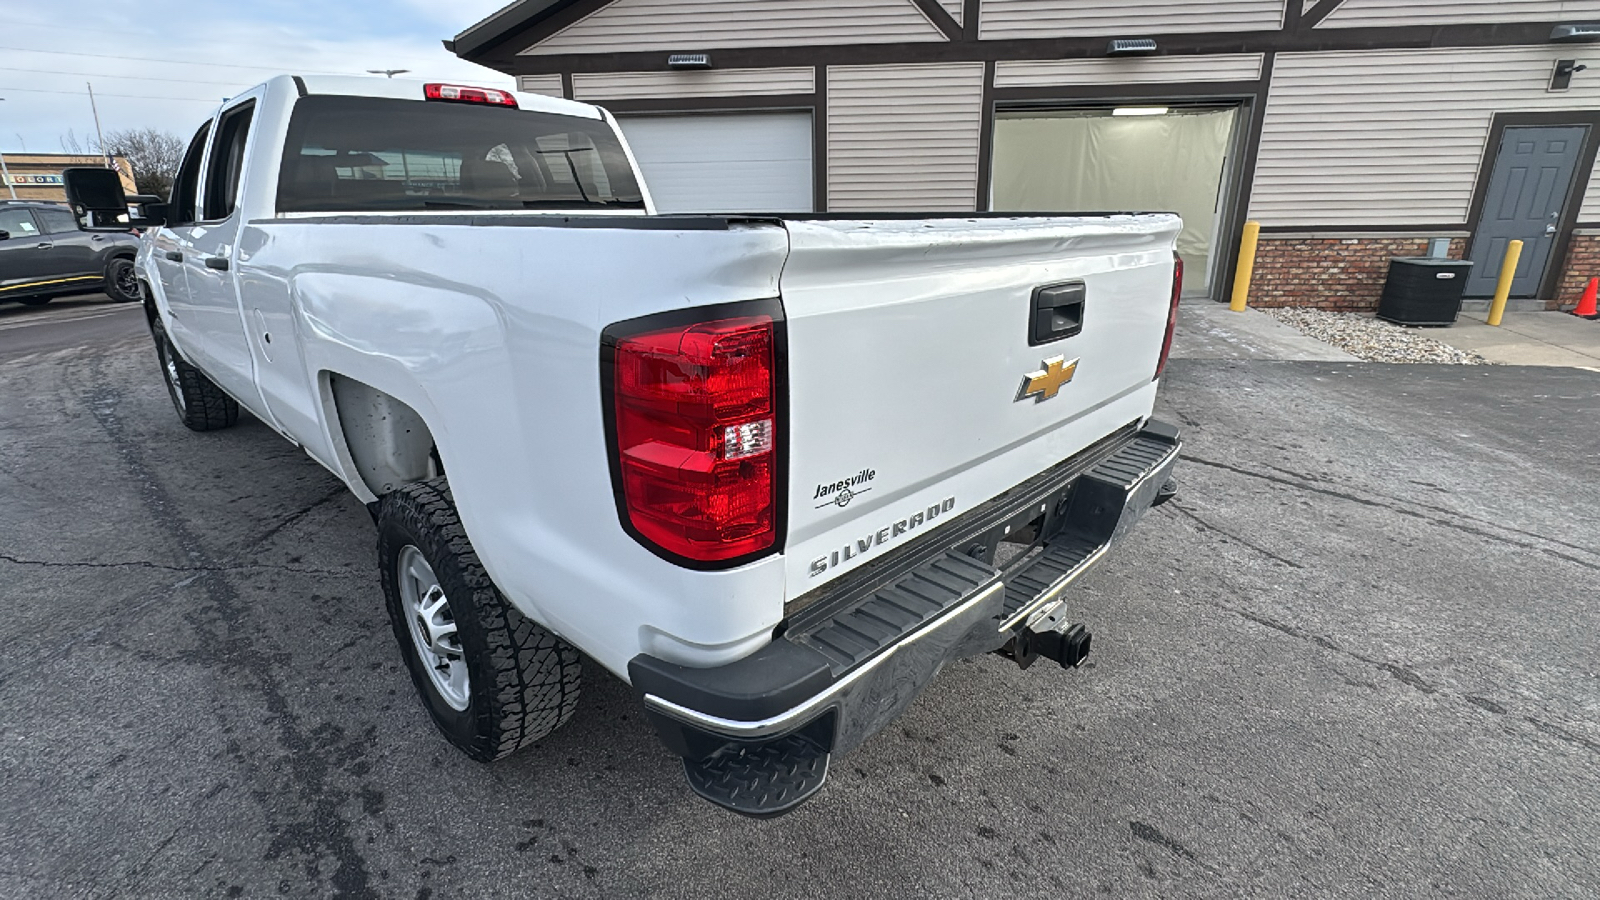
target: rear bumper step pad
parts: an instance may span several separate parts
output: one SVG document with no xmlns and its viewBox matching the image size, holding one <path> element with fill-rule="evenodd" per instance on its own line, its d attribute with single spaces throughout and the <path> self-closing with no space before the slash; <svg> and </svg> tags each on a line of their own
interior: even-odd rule
<svg viewBox="0 0 1600 900">
<path fill-rule="evenodd" d="M 642 654 L 630 661 L 630 678 L 648 717 L 670 749 L 682 756 L 691 789 L 717 805 L 751 816 L 781 815 L 816 792 L 825 781 L 830 756 L 852 749 L 898 716 L 947 661 L 997 650 L 1022 632 L 1029 617 L 1053 602 L 1149 508 L 1168 481 L 1181 444 L 1175 427 L 1153 421 L 1115 446 L 1073 460 L 972 513 L 935 535 L 936 544 L 909 548 L 893 569 L 881 568 L 799 611 L 771 643 L 741 660 L 714 668 L 689 668 Z M 1020 527 L 1036 530 L 1039 545 L 1001 569 L 994 564 L 997 542 Z M 1087 637 L 1075 638 L 1087 651 Z"/>
</svg>

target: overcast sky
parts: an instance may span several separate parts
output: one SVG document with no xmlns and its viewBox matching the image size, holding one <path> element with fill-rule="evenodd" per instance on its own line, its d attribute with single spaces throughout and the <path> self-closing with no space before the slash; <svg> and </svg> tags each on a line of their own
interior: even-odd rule
<svg viewBox="0 0 1600 900">
<path fill-rule="evenodd" d="M 84 82 L 92 82 L 104 131 L 152 125 L 188 137 L 222 99 L 278 73 L 362 74 L 366 69 L 407 68 L 414 73 L 400 77 L 452 79 L 490 86 L 511 87 L 508 76 L 459 60 L 439 43 L 507 4 L 508 0 L 249 0 L 245 2 L 154 0 L 35 0 L 29 3 L 5 3 L 0 29 L 0 152 L 61 152 L 63 134 L 93 135 L 94 122 Z"/>
</svg>

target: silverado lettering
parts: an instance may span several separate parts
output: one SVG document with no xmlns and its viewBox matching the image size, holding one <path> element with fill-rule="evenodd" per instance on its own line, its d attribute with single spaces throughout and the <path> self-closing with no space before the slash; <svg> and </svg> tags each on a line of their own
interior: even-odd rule
<svg viewBox="0 0 1600 900">
<path fill-rule="evenodd" d="M 830 569 L 866 553 L 874 547 L 880 547 L 952 510 L 957 502 L 953 496 L 943 501 L 895 522 L 864 538 L 856 538 L 852 544 L 847 544 L 840 550 L 831 552 L 828 556 L 819 557 L 811 561 L 809 570 L 812 577 L 824 574 Z"/>
</svg>

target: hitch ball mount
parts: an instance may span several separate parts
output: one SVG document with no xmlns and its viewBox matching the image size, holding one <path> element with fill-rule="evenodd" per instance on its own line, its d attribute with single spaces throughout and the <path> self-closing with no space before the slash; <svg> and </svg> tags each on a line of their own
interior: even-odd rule
<svg viewBox="0 0 1600 900">
<path fill-rule="evenodd" d="M 1091 651 L 1092 635 L 1083 624 L 1071 623 L 1067 617 L 1065 601 L 1058 600 L 1043 607 L 1032 615 L 1000 652 L 1017 663 L 1020 668 L 1026 669 L 1041 657 L 1056 661 L 1063 668 L 1078 668 Z"/>
</svg>

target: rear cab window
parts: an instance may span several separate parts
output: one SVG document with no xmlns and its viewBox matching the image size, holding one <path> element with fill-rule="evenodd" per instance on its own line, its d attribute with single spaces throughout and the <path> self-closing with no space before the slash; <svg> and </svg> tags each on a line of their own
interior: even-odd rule
<svg viewBox="0 0 1600 900">
<path fill-rule="evenodd" d="M 644 209 L 642 193 L 620 142 L 606 121 L 533 111 L 412 100 L 315 95 L 299 100 L 292 115 L 279 179 L 278 212 L 320 212 L 566 209 Z"/>
</svg>

